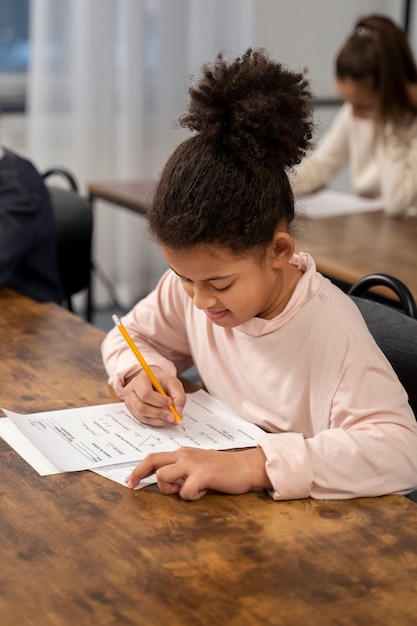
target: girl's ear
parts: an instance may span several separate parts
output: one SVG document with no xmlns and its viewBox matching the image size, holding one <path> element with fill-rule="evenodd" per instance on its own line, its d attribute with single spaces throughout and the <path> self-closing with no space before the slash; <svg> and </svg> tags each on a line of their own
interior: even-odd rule
<svg viewBox="0 0 417 626">
<path fill-rule="evenodd" d="M 273 268 L 281 268 L 285 266 L 293 256 L 295 249 L 295 243 L 290 234 L 284 231 L 277 231 L 274 236 L 273 240 L 270 245 L 271 264 Z"/>
</svg>

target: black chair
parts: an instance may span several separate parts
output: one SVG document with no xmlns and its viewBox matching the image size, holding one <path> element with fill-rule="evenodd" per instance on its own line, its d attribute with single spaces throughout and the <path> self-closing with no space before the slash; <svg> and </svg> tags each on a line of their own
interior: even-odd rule
<svg viewBox="0 0 417 626">
<path fill-rule="evenodd" d="M 347 292 L 350 295 L 363 296 L 371 300 L 376 300 L 380 301 L 382 300 L 368 291 L 373 287 L 382 286 L 391 289 L 397 296 L 399 300 L 399 307 L 409 316 L 417 319 L 417 306 L 413 296 L 409 289 L 402 281 L 391 275 L 383 273 L 374 273 L 365 276 L 358 280 L 355 284 L 351 286 Z M 389 299 L 381 298 L 385 304 L 390 304 Z"/>
<path fill-rule="evenodd" d="M 413 296 L 404 283 L 396 278 L 386 274 L 372 274 L 362 278 L 349 289 L 348 293 L 355 302 L 360 310 L 370 331 L 381 349 L 390 362 L 397 375 L 408 394 L 410 405 L 417 419 L 417 308 Z M 366 290 L 375 285 L 381 285 L 391 288 L 399 298 L 403 311 L 393 306 L 363 297 Z"/>
<path fill-rule="evenodd" d="M 87 300 L 85 318 L 91 322 L 92 314 L 91 281 L 92 261 L 92 243 L 93 223 L 92 210 L 89 202 L 80 195 L 77 182 L 73 174 L 64 167 L 52 167 L 42 174 L 49 191 L 54 212 L 57 237 L 58 263 L 66 304 L 69 310 L 73 311 L 72 296 L 86 289 Z M 68 188 L 52 185 L 45 180 L 53 176 L 64 178 Z"/>
<path fill-rule="evenodd" d="M 349 289 L 348 293 L 360 310 L 370 331 L 381 349 L 387 357 L 409 396 L 409 402 L 417 420 L 417 333 L 416 304 L 411 293 L 404 283 L 398 279 L 386 274 L 371 274 L 362 278 Z M 403 311 L 393 306 L 364 297 L 368 288 L 379 285 L 391 288 L 396 293 Z M 409 499 L 417 503 L 417 490 L 406 495 Z"/>
</svg>

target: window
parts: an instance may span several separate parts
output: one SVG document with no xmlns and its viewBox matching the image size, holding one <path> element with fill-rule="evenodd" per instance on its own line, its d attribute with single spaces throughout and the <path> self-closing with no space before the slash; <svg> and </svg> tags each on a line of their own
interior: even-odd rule
<svg viewBox="0 0 417 626">
<path fill-rule="evenodd" d="M 26 76 L 29 54 L 29 0 L 1 0 L 0 9 L 0 107 L 3 111 L 24 109 L 26 92 Z"/>
</svg>

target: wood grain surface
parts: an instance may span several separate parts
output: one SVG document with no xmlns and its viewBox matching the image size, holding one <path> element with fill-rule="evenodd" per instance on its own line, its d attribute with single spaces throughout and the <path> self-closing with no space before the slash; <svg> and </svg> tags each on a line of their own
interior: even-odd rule
<svg viewBox="0 0 417 626">
<path fill-rule="evenodd" d="M 342 501 L 310 501 L 274 502 L 263 490 L 237 497 L 210 493 L 198 502 L 184 502 L 177 496 L 162 496 L 155 485 L 135 492 L 88 471 L 41 477 L 0 439 L 0 626 L 209 626 L 225 625 L 340 626 L 414 626 L 417 622 L 417 506 L 402 496 Z M 116 401 L 113 391 L 108 387 L 98 348 L 104 333 L 53 304 L 39 305 L 5 290 L 0 290 L 0 405 L 23 413 Z"/>
<path fill-rule="evenodd" d="M 297 245 L 299 249 L 311 253 L 320 272 L 345 283 L 352 284 L 369 273 L 388 273 L 402 280 L 410 290 L 417 302 L 417 217 L 398 219 L 390 218 L 378 211 L 374 212 L 312 219 L 299 219 L 296 228 Z M 379 294 L 396 299 L 391 291 L 379 288 Z"/>
</svg>

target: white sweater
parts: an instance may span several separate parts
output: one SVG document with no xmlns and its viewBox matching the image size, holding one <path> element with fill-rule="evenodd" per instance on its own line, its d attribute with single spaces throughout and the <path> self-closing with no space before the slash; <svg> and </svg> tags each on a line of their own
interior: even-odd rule
<svg viewBox="0 0 417 626">
<path fill-rule="evenodd" d="M 351 183 L 354 190 L 358 195 L 374 198 L 382 197 L 386 214 L 392 216 L 415 214 L 417 207 L 417 119 L 404 129 L 394 131 L 392 124 L 387 124 L 384 131 L 371 120 L 358 118 L 352 115 L 351 105 L 347 103 L 341 107 L 328 131 L 325 135 L 314 153 L 305 158 L 289 175 L 292 188 L 296 197 L 315 191 L 327 185 L 335 174 L 349 162 Z"/>
</svg>

